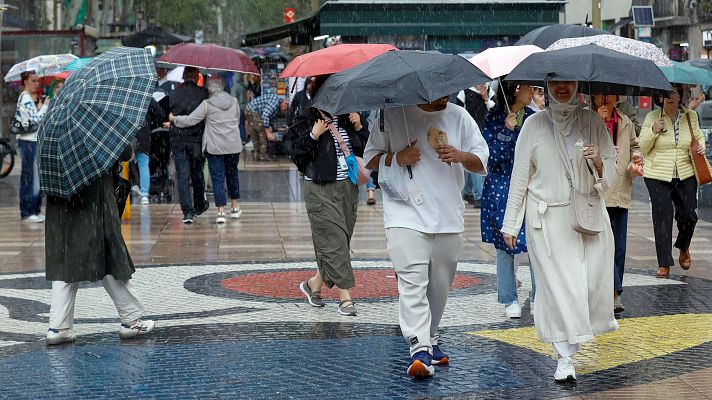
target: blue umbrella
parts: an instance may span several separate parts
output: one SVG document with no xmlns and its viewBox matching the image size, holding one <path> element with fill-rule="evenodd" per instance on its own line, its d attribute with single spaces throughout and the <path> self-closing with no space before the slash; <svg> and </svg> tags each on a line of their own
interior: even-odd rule
<svg viewBox="0 0 712 400">
<path fill-rule="evenodd" d="M 708 70 L 700 68 L 684 63 L 672 61 L 674 65 L 670 66 L 661 66 L 659 67 L 669 82 L 674 83 L 691 84 L 708 85 L 712 85 L 712 72 Z"/>
<path fill-rule="evenodd" d="M 70 76 L 51 106 L 39 129 L 39 169 L 41 190 L 47 195 L 68 198 L 84 186 L 106 173 L 117 160 L 138 129 L 142 126 L 157 79 L 153 59 L 149 50 L 136 48 L 120 47 L 106 52 L 95 58 L 83 68 Z"/>
<path fill-rule="evenodd" d="M 73 71 L 71 72 L 77 71 L 85 66 L 90 63 L 93 59 L 92 57 L 87 57 L 89 58 L 79 58 L 73 61 L 66 65 L 63 69 L 65 71 Z"/>
</svg>

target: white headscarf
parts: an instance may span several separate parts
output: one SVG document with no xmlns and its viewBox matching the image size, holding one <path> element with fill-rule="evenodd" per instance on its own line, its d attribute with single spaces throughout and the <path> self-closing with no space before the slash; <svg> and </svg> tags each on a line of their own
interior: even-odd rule
<svg viewBox="0 0 712 400">
<path fill-rule="evenodd" d="M 576 82 L 576 86 L 572 92 L 572 97 L 565 102 L 559 102 L 555 97 L 551 91 L 547 90 L 549 105 L 548 112 L 554 123 L 555 131 L 567 137 L 574 132 L 577 120 L 577 115 L 576 110 L 578 107 L 577 97 L 578 87 L 578 82 Z"/>
</svg>

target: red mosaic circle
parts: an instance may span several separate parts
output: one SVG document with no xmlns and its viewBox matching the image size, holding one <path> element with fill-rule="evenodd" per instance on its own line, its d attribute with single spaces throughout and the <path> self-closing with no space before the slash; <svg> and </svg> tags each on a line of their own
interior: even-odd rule
<svg viewBox="0 0 712 400">
<path fill-rule="evenodd" d="M 294 271 L 264 272 L 246 274 L 231 278 L 227 278 L 221 281 L 221 285 L 226 289 L 249 295 L 264 297 L 288 299 L 302 299 L 303 295 L 298 287 L 300 283 L 314 275 L 314 271 L 306 270 L 298 270 Z M 397 297 L 398 293 L 396 276 L 392 269 L 364 269 L 354 271 L 355 278 L 357 285 L 350 290 L 352 297 L 361 299 Z M 452 289 L 462 289 L 481 284 L 481 279 L 467 274 L 457 274 L 452 285 Z M 339 299 L 337 288 L 328 289 L 325 285 L 322 289 L 322 297 L 329 299 Z"/>
</svg>

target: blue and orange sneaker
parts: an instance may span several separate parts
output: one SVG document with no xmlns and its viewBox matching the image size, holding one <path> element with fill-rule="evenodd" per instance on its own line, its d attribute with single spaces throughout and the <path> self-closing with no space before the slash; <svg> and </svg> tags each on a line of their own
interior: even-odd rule
<svg viewBox="0 0 712 400">
<path fill-rule="evenodd" d="M 408 375 L 412 378 L 416 379 L 420 379 L 432 377 L 434 374 L 434 368 L 431 364 L 431 358 L 430 354 L 426 351 L 420 351 L 413 355 L 411 363 L 407 370 Z"/>
<path fill-rule="evenodd" d="M 433 345 L 432 348 L 432 359 L 431 364 L 436 365 L 445 365 L 449 363 L 449 356 L 440 349 L 438 345 Z"/>
</svg>

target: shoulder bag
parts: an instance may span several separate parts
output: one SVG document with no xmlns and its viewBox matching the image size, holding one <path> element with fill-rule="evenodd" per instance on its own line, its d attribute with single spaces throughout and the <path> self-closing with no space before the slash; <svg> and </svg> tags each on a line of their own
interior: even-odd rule
<svg viewBox="0 0 712 400">
<path fill-rule="evenodd" d="M 10 129 L 11 133 L 16 135 L 23 134 L 32 133 L 38 130 L 38 125 L 32 121 L 28 121 L 27 126 L 23 125 L 21 120 L 18 120 L 16 116 L 13 115 L 10 122 Z M 20 105 L 20 101 L 22 98 L 22 94 L 18 99 L 16 106 L 16 110 L 19 110 Z"/>
<path fill-rule="evenodd" d="M 689 115 L 686 111 L 686 116 L 691 137 L 690 155 L 696 179 L 699 185 L 706 184 L 712 182 L 712 168 L 705 154 L 699 154 L 696 150 L 699 143 L 694 134 Z"/>
</svg>

